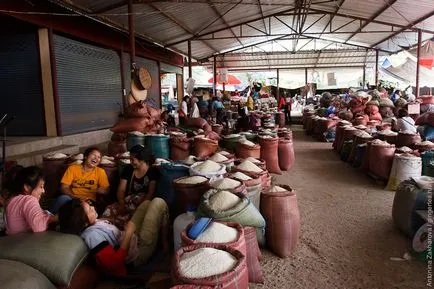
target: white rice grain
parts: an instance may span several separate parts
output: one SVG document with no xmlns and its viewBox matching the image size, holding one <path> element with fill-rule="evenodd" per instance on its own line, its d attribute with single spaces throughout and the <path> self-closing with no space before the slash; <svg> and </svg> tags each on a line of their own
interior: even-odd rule
<svg viewBox="0 0 434 289">
<path fill-rule="evenodd" d="M 210 160 L 218 163 L 219 162 L 227 161 L 229 159 L 223 155 L 219 153 L 216 153 L 211 157 L 208 159 Z"/>
<path fill-rule="evenodd" d="M 210 160 L 206 160 L 206 161 L 193 165 L 194 169 L 202 173 L 206 173 L 219 171 L 221 169 L 221 165 L 215 162 Z"/>
<path fill-rule="evenodd" d="M 204 182 L 208 179 L 202 176 L 192 176 L 190 177 L 181 179 L 181 180 L 176 181 L 176 183 L 185 184 L 196 184 Z"/>
<path fill-rule="evenodd" d="M 225 211 L 233 207 L 238 204 L 241 200 L 239 197 L 232 193 L 228 191 L 219 191 L 210 197 L 210 206 L 216 211 Z"/>
<path fill-rule="evenodd" d="M 237 172 L 233 174 L 232 177 L 237 179 L 245 181 L 250 180 L 252 180 L 252 178 L 247 175 L 244 175 L 246 174 L 239 172 Z"/>
<path fill-rule="evenodd" d="M 235 267 L 237 263 L 237 259 L 231 254 L 225 251 L 212 248 L 201 248 L 190 252 L 184 253 L 180 259 L 180 273 L 182 277 L 189 278 L 204 278 L 220 274 L 227 272 L 231 270 Z"/>
<path fill-rule="evenodd" d="M 274 186 L 268 191 L 271 192 L 282 192 L 287 191 L 287 190 L 279 186 Z"/>
<path fill-rule="evenodd" d="M 264 171 L 253 163 L 247 160 L 246 160 L 236 167 L 238 168 L 245 171 L 246 171 L 254 172 L 259 173 Z"/>
<path fill-rule="evenodd" d="M 222 179 L 218 179 L 212 182 L 211 185 L 213 188 L 225 190 L 229 189 L 233 189 L 239 187 L 241 184 L 241 182 L 228 178 L 224 178 Z"/>
<path fill-rule="evenodd" d="M 227 225 L 216 222 L 212 222 L 206 229 L 196 240 L 197 242 L 208 243 L 227 243 L 236 241 L 238 237 L 238 232 L 235 228 L 227 226 Z"/>
</svg>

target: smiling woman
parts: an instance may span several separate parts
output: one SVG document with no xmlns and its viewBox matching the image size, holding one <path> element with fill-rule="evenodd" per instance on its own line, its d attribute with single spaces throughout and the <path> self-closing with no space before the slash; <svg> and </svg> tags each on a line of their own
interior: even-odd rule
<svg viewBox="0 0 434 289">
<path fill-rule="evenodd" d="M 61 181 L 61 191 L 64 194 L 58 197 L 51 211 L 55 214 L 62 205 L 73 197 L 79 198 L 79 199 L 84 201 L 89 200 L 96 201 L 97 194 L 105 194 L 108 192 L 109 184 L 107 175 L 103 169 L 97 166 L 101 163 L 101 152 L 95 147 L 88 148 L 83 154 L 84 159 L 82 164 L 70 165 L 66 171 Z"/>
<path fill-rule="evenodd" d="M 13 181 L 11 196 L 5 201 L 5 219 L 6 231 L 8 235 L 16 234 L 30 231 L 33 232 L 41 232 L 46 230 L 49 223 L 57 221 L 57 217 L 50 214 L 41 208 L 39 202 L 41 195 L 45 192 L 44 187 L 45 181 L 41 169 L 34 166 L 22 169 Z"/>
</svg>

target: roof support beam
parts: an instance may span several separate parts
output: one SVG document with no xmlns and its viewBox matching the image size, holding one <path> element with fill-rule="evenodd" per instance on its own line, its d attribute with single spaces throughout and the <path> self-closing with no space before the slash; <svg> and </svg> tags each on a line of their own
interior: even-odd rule
<svg viewBox="0 0 434 289">
<path fill-rule="evenodd" d="M 405 28 L 409 30 L 408 25 L 404 25 L 387 22 L 383 21 L 375 20 L 371 20 L 367 18 L 351 15 L 339 13 L 335 13 L 328 11 L 321 10 L 319 9 L 312 8 L 309 10 L 315 13 L 326 14 L 332 14 L 336 16 L 352 19 L 364 21 L 371 21 L 371 23 L 381 24 L 386 26 L 402 28 L 407 27 Z M 421 30 L 422 32 L 434 34 L 434 30 L 422 29 Z M 285 15 L 283 12 L 281 15 Z"/>
<path fill-rule="evenodd" d="M 336 8 L 334 13 L 330 14 L 330 19 L 329 21 L 325 26 L 322 31 L 323 33 L 326 30 L 329 25 L 330 25 L 330 29 L 331 28 L 333 19 L 337 14 L 339 11 L 340 7 L 344 4 L 345 0 L 340 0 L 338 4 L 337 3 L 337 8 Z M 322 34 L 321 33 L 319 37 L 321 37 Z"/>
<path fill-rule="evenodd" d="M 190 29 L 184 24 L 180 22 L 180 21 L 169 14 L 158 7 L 151 3 L 147 4 L 154 9 L 158 11 L 163 15 L 181 28 L 188 33 L 194 35 L 194 32 Z M 208 43 L 204 41 L 202 41 L 204 44 L 210 48 L 215 52 L 218 52 L 218 50 Z"/>
<path fill-rule="evenodd" d="M 218 17 L 218 19 L 221 19 L 226 26 L 229 27 L 229 25 L 225 19 L 224 20 L 224 15 L 220 14 L 220 13 L 213 4 L 210 0 L 207 1 L 207 2 L 214 12 Z M 243 44 L 239 39 L 236 34 L 235 34 L 231 28 L 228 28 L 231 33 L 239 43 L 239 44 L 243 46 Z M 243 1 L 241 0 L 239 2 L 232 7 L 227 11 L 226 10 L 225 14 L 229 12 L 233 9 L 239 4 Z"/>
<path fill-rule="evenodd" d="M 373 48 L 382 43 L 392 38 L 408 29 L 410 29 L 414 26 L 423 21 L 433 16 L 434 16 L 434 11 L 429 12 L 431 13 L 426 14 L 418 19 L 414 21 L 408 25 L 395 32 L 388 36 L 384 38 L 372 45 L 371 44 L 371 48 Z M 421 31 L 422 33 L 422 29 L 417 31 Z"/>
<path fill-rule="evenodd" d="M 199 37 L 208 35 L 226 30 L 229 28 L 232 28 L 237 27 L 241 25 L 248 24 L 262 19 L 262 16 L 248 21 L 241 22 L 237 24 L 231 25 L 227 27 L 213 30 L 205 33 L 198 32 L 196 36 L 191 37 L 178 41 L 171 43 L 166 44 L 165 46 L 168 47 L 176 45 L 184 42 L 188 40 L 194 40 L 194 39 Z M 279 14 L 285 12 L 289 12 L 293 11 L 294 8 L 290 8 L 286 10 L 281 12 L 277 12 L 269 15 L 266 17 L 271 17 Z M 203 28 L 202 31 L 204 30 Z"/>
<path fill-rule="evenodd" d="M 348 37 L 345 41 L 345 43 L 348 41 L 358 33 L 360 32 L 375 19 L 378 17 L 385 11 L 390 7 L 395 4 L 398 0 L 390 0 L 390 1 L 374 14 L 368 21 L 364 21 L 366 22 L 355 32 Z"/>
<path fill-rule="evenodd" d="M 102 14 L 107 12 L 124 6 L 128 4 L 128 1 L 123 1 L 119 3 L 114 3 L 103 8 L 98 10 L 94 10 L 93 13 L 98 14 Z M 135 2 L 134 0 L 133 2 Z"/>
</svg>

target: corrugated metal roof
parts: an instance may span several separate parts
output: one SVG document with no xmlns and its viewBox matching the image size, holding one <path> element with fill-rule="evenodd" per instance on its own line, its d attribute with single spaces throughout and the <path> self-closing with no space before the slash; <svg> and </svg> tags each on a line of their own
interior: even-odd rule
<svg viewBox="0 0 434 289">
<path fill-rule="evenodd" d="M 209 58 L 215 55 L 248 52 L 261 53 L 265 51 L 272 52 L 294 52 L 300 56 L 304 51 L 323 50 L 320 56 L 332 54 L 337 63 L 349 62 L 347 57 L 338 58 L 343 49 L 353 51 L 356 48 L 369 49 L 373 48 L 395 53 L 407 47 L 414 46 L 417 41 L 417 33 L 404 29 L 409 25 L 425 17 L 426 19 L 412 27 L 424 30 L 423 39 L 428 39 L 434 35 L 434 0 L 382 0 L 339 0 L 308 5 L 309 1 L 281 0 L 254 1 L 190 0 L 166 0 L 151 2 L 144 4 L 134 4 L 135 28 L 137 33 L 153 39 L 163 45 L 187 54 L 187 41 L 192 40 L 192 57 L 199 60 Z M 90 13 L 102 13 L 103 19 L 107 19 L 124 28 L 128 27 L 127 7 L 124 0 L 77 0 L 71 1 L 63 1 Z M 291 61 L 283 64 L 281 59 L 277 60 L 257 59 L 254 65 L 294 65 Z M 301 10 L 308 13 L 297 17 L 294 12 Z M 329 63 L 330 61 L 315 59 L 315 63 Z M 303 7 L 295 7 L 296 3 L 302 3 Z M 358 61 L 361 54 L 354 55 Z"/>
</svg>

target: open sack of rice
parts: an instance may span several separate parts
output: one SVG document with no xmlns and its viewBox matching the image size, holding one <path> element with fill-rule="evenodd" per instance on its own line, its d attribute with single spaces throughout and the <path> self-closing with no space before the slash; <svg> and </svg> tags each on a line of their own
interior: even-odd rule
<svg viewBox="0 0 434 289">
<path fill-rule="evenodd" d="M 193 150 L 193 154 L 197 157 L 201 158 L 208 157 L 212 155 L 217 151 L 218 147 L 218 141 L 209 139 L 204 137 L 200 138 L 196 137 L 194 139 Z"/>
<path fill-rule="evenodd" d="M 263 281 L 262 270 L 259 263 L 260 252 L 256 238 L 256 232 L 251 230 L 252 227 L 247 228 L 246 231 L 248 235 L 247 240 L 245 237 L 245 231 L 239 223 L 231 222 L 220 222 L 212 221 L 204 231 L 194 240 L 188 237 L 188 232 L 193 224 L 188 225 L 185 230 L 181 232 L 182 247 L 186 246 L 202 244 L 202 245 L 213 244 L 220 244 L 225 245 L 233 249 L 241 252 L 246 258 L 249 274 L 249 282 L 258 283 L 262 283 Z M 247 247 L 246 241 L 249 241 L 249 246 Z"/>
<path fill-rule="evenodd" d="M 245 187 L 243 183 L 243 182 L 233 179 L 227 177 L 223 177 L 225 178 L 217 179 L 210 181 L 210 187 L 216 189 L 223 190 L 227 190 L 233 193 L 241 193 L 245 194 Z"/>
<path fill-rule="evenodd" d="M 260 176 L 253 178 L 241 172 L 233 172 L 229 174 L 228 173 L 227 177 L 237 180 L 243 183 L 246 189 L 246 195 L 249 199 L 255 206 L 259 211 L 260 205 L 260 196 L 262 189 L 262 180 Z"/>
<path fill-rule="evenodd" d="M 251 226 L 257 228 L 257 234 L 259 244 L 264 244 L 264 234 L 263 230 L 265 226 L 265 220 L 257 209 L 248 198 L 241 194 L 234 194 L 227 191 L 222 191 L 215 189 L 208 190 L 202 197 L 197 212 L 197 217 L 210 217 L 218 221 L 237 222 L 243 226 Z"/>
<path fill-rule="evenodd" d="M 418 133 L 414 133 L 410 131 L 400 131 L 397 138 L 396 145 L 399 147 L 406 146 L 412 148 L 414 148 L 416 143 L 420 143 L 422 140 L 419 134 Z"/>
<path fill-rule="evenodd" d="M 395 154 L 388 183 L 386 189 L 394 191 L 398 188 L 399 184 L 403 181 L 415 177 L 420 177 L 422 173 L 422 160 L 421 158 L 409 153 L 402 154 Z"/>
<path fill-rule="evenodd" d="M 206 177 L 210 179 L 213 179 L 222 178 L 223 176 L 226 172 L 226 166 L 221 164 L 219 164 L 210 160 L 207 160 L 202 162 L 198 162 L 194 164 L 190 167 L 190 175 L 192 176 L 197 175 Z"/>
<path fill-rule="evenodd" d="M 220 164 L 222 164 L 226 166 L 227 171 L 230 171 L 234 164 L 234 159 L 229 156 L 227 156 L 218 152 L 212 156 L 208 159 L 210 160 Z"/>
<path fill-rule="evenodd" d="M 267 192 L 263 192 L 261 196 L 261 211 L 267 223 L 266 230 L 266 235 L 267 245 L 277 256 L 284 258 L 290 256 L 295 249 L 299 238 L 300 226 L 300 216 L 295 192 L 288 186 L 284 185 L 277 185 L 271 187 Z"/>
<path fill-rule="evenodd" d="M 237 157 L 242 158 L 252 157 L 255 158 L 260 158 L 260 156 L 261 146 L 252 142 L 248 140 L 241 140 L 235 148 L 236 154 Z"/>
<path fill-rule="evenodd" d="M 386 181 L 389 177 L 393 162 L 395 151 L 395 145 L 390 144 L 377 139 L 372 141 L 369 151 L 369 169 L 374 175 Z"/>
<path fill-rule="evenodd" d="M 237 166 L 234 166 L 232 169 L 233 172 L 241 172 L 255 179 L 260 178 L 261 180 L 262 185 L 262 189 L 264 189 L 268 188 L 271 184 L 271 176 L 268 172 L 267 170 L 264 170 L 260 168 L 260 167 L 248 160 L 245 160 Z"/>
<path fill-rule="evenodd" d="M 173 180 L 172 185 L 175 192 L 177 196 L 176 213 L 177 215 L 183 213 L 190 207 L 197 208 L 199 204 L 200 199 L 205 192 L 210 188 L 209 185 L 208 178 L 201 176 L 197 175 L 195 176 L 187 176 L 178 178 Z"/>
<path fill-rule="evenodd" d="M 422 141 L 424 142 L 417 143 L 415 144 L 415 148 L 419 150 L 421 152 L 427 151 L 434 150 L 434 143 L 430 141 Z"/>
<path fill-rule="evenodd" d="M 295 157 L 293 145 L 292 140 L 283 138 L 279 138 L 278 147 L 278 161 L 280 169 L 284 171 L 288 171 L 292 168 L 295 161 Z"/>
<path fill-rule="evenodd" d="M 224 245 L 216 244 L 209 244 L 205 245 L 193 245 L 181 248 L 175 254 L 172 271 L 173 284 L 190 284 L 200 286 L 209 286 L 213 288 L 231 289 L 240 288 L 248 288 L 248 273 L 246 261 L 246 257 L 239 251 Z"/>
</svg>

